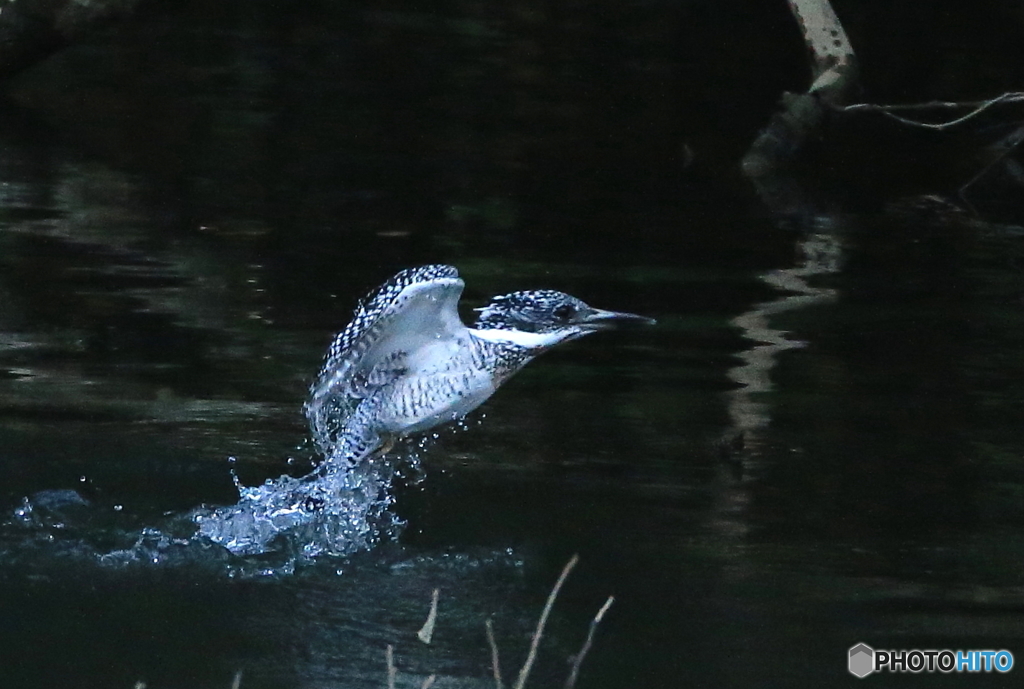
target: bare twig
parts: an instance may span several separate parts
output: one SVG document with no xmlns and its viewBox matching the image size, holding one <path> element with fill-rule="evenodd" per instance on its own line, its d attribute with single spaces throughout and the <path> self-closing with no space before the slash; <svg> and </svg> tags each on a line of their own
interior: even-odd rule
<svg viewBox="0 0 1024 689">
<path fill-rule="evenodd" d="M 388 644 L 386 648 L 387 678 L 387 683 L 388 689 L 395 689 L 395 682 L 397 674 L 397 669 L 394 664 L 393 649 L 392 645 Z"/>
<path fill-rule="evenodd" d="M 243 673 L 241 669 L 238 669 L 235 674 L 232 682 L 231 689 L 240 689 Z"/>
<path fill-rule="evenodd" d="M 986 175 L 989 170 L 997 164 L 1005 160 L 1015 148 L 1024 142 L 1024 123 L 1007 136 L 988 149 L 995 154 L 991 161 L 980 170 L 967 182 L 959 188 L 959 195 L 962 200 L 969 203 L 966 194 L 968 190 L 973 184 Z"/>
<path fill-rule="evenodd" d="M 514 689 L 523 689 L 533 665 L 546 622 L 559 591 L 571 571 L 578 561 L 578 555 L 574 554 L 565 566 L 550 593 L 538 622 L 537 627 L 533 635 L 527 659 L 519 673 Z"/>
<path fill-rule="evenodd" d="M 418 638 L 425 644 L 430 644 L 436 621 L 439 595 L 439 589 L 434 588 L 432 598 L 430 610 L 427 618 L 423 626 L 417 633 Z"/>
<path fill-rule="evenodd" d="M 610 596 L 599 610 L 592 621 L 585 641 L 580 651 L 574 658 L 571 672 L 565 684 L 565 689 L 571 689 L 575 686 L 582 663 L 591 647 L 597 627 L 614 601 L 614 596 Z"/>
<path fill-rule="evenodd" d="M 436 675 L 432 674 L 424 680 L 421 686 L 421 689 L 430 689 L 436 681 Z"/>
<path fill-rule="evenodd" d="M 489 617 L 485 622 L 485 626 L 487 637 L 491 652 L 491 662 L 493 674 L 495 681 L 496 689 L 503 689 L 503 686 L 500 667 L 499 651 L 494 636 L 492 620 Z"/>
<path fill-rule="evenodd" d="M 907 125 L 940 131 L 948 129 L 970 120 L 998 104 L 1024 102 L 1024 92 L 1008 92 L 988 100 L 975 102 L 949 102 L 933 101 L 928 103 L 896 105 L 854 104 L 839 108 L 842 112 L 861 111 L 878 112 Z M 913 111 L 942 109 L 947 110 L 973 108 L 969 113 L 949 121 L 938 123 L 927 123 L 909 119 L 896 114 L 895 111 Z"/>
<path fill-rule="evenodd" d="M 839 108 L 844 111 L 856 111 L 860 110 L 871 111 L 885 111 L 889 112 L 902 111 L 941 110 L 960 110 L 968 108 L 976 108 L 982 106 L 986 106 L 991 103 L 993 98 L 979 101 L 932 101 L 920 103 L 915 103 L 883 105 L 864 103 L 852 104 Z M 995 99 L 999 102 L 1014 103 L 1024 100 L 1024 92 L 1007 92 Z"/>
</svg>

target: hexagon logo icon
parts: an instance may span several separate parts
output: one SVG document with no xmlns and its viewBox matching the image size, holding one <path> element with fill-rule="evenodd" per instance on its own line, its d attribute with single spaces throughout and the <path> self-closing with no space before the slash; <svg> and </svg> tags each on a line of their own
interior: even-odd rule
<svg viewBox="0 0 1024 689">
<path fill-rule="evenodd" d="M 874 671 L 874 650 L 862 642 L 849 649 L 848 656 L 848 668 L 850 673 L 859 678 L 863 678 L 870 674 Z"/>
</svg>

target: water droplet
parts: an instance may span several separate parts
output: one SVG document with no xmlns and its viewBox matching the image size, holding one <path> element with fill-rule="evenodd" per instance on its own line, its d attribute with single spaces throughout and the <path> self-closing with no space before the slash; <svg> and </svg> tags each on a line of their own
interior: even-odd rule
<svg viewBox="0 0 1024 689">
<path fill-rule="evenodd" d="M 21 506 L 20 506 L 14 510 L 14 515 L 20 520 L 25 521 L 29 521 L 33 511 L 33 506 L 28 497 L 23 497 Z"/>
<path fill-rule="evenodd" d="M 83 475 L 79 477 L 79 481 L 83 483 L 84 483 L 87 481 L 87 477 Z"/>
</svg>

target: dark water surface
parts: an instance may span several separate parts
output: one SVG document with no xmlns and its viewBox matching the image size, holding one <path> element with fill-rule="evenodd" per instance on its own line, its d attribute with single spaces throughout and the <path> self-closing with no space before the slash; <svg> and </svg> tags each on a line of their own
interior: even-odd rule
<svg viewBox="0 0 1024 689">
<path fill-rule="evenodd" d="M 919 195 L 949 190 L 929 187 L 815 197 L 795 216 L 779 219 L 739 175 L 735 164 L 781 90 L 805 84 L 800 39 L 783 4 L 736 3 L 539 5 L 471 3 L 416 10 L 389 2 L 367 10 L 311 2 L 285 14 L 272 3 L 186 4 L 56 56 L 11 85 L 0 132 L 0 687 L 226 688 L 240 669 L 244 688 L 386 687 L 385 646 L 394 645 L 399 686 L 492 686 L 484 621 L 493 618 L 507 685 L 518 669 L 549 588 L 573 552 L 582 558 L 554 609 L 531 686 L 561 686 L 593 615 L 609 595 L 617 596 L 583 668 L 579 687 L 794 687 L 850 684 L 845 652 L 860 641 L 877 648 L 1009 649 L 1024 663 L 1024 242 L 1019 194 L 991 192 L 976 215 Z M 536 287 L 562 289 L 598 306 L 656 316 L 657 329 L 597 335 L 544 356 L 508 384 L 458 432 L 442 433 L 395 490 L 403 535 L 366 553 L 289 568 L 276 558 L 239 558 L 190 540 L 189 510 L 236 500 L 230 469 L 248 484 L 310 468 L 302 402 L 332 333 L 343 326 L 357 298 L 400 268 L 430 262 L 452 262 L 466 278 L 465 318 L 491 294 Z M 916 94 L 868 62 L 883 97 L 952 97 L 963 77 L 930 75 Z M 866 678 L 876 685 L 946 686 L 966 679 L 926 674 Z M 869 2 L 851 24 L 854 39 L 886 56 L 865 27 L 885 13 Z M 436 587 L 441 599 L 434 644 L 416 640 Z M 972 686 L 1017 686 L 1021 669 L 971 678 Z M 991 95 L 1021 75 L 988 69 L 978 87 Z M 931 39 L 957 23 L 937 9 Z"/>
</svg>

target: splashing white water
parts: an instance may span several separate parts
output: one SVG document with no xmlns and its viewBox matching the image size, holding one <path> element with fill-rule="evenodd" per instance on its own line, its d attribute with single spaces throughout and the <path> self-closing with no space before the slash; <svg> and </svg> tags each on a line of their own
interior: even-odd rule
<svg viewBox="0 0 1024 689">
<path fill-rule="evenodd" d="M 397 461 L 380 452 L 355 463 L 346 453 L 345 432 L 355 408 L 352 400 L 329 395 L 308 401 L 304 409 L 310 424 L 312 445 L 324 457 L 319 466 L 307 475 L 299 478 L 283 475 L 256 486 L 243 486 L 232 469 L 232 477 L 239 494 L 239 501 L 232 506 L 201 507 L 190 515 L 198 527 L 197 538 L 207 539 L 238 555 L 282 554 L 291 561 L 310 560 L 322 555 L 342 556 L 370 548 L 382 541 L 397 538 L 404 524 L 391 509 L 394 499 L 392 488 Z M 405 462 L 418 466 L 418 456 L 410 452 Z"/>
<path fill-rule="evenodd" d="M 297 478 L 285 475 L 251 487 L 243 486 L 232 473 L 240 498 L 235 505 L 212 508 L 201 508 L 192 514 L 198 528 L 198 535 L 241 555 L 257 555 L 272 551 L 281 552 L 302 561 L 322 555 L 347 555 L 398 536 L 404 524 L 390 509 L 394 501 L 392 485 L 396 472 L 396 461 L 385 457 L 374 457 L 354 466 L 343 462 L 328 460 L 308 476 Z M 411 455 L 404 461 L 418 466 L 418 457 Z"/>
<path fill-rule="evenodd" d="M 401 443 L 387 455 L 377 454 L 354 464 L 340 453 L 339 431 L 346 409 L 336 407 L 312 438 L 317 448 L 328 448 L 327 456 L 311 474 L 297 478 L 285 474 L 254 486 L 243 486 L 232 468 L 231 472 L 239 497 L 235 505 L 203 506 L 184 513 L 169 513 L 157 524 L 139 525 L 138 518 L 120 504 L 94 504 L 74 490 L 44 490 L 24 499 L 0 523 L 0 555 L 11 562 L 18 553 L 46 554 L 46 558 L 83 558 L 111 568 L 151 567 L 175 564 L 226 569 L 231 576 L 269 576 L 292 573 L 297 566 L 323 556 L 348 556 L 398 538 L 406 524 L 393 510 L 395 484 L 414 486 L 424 479 L 420 456 L 443 432 L 435 432 Z M 460 432 L 480 422 L 479 415 L 468 421 L 462 419 L 447 427 L 447 432 Z"/>
<path fill-rule="evenodd" d="M 212 542 L 237 555 L 254 556 L 272 553 L 284 555 L 291 562 L 307 561 L 322 555 L 345 556 L 399 536 L 405 524 L 393 511 L 395 479 L 411 486 L 421 481 L 420 453 L 439 436 L 437 432 L 421 437 L 413 443 L 401 442 L 396 451 L 386 452 L 378 447 L 364 458 L 353 460 L 351 439 L 356 409 L 354 400 L 337 395 L 330 394 L 311 397 L 304 407 L 311 431 L 310 441 L 324 459 L 315 470 L 301 478 L 283 475 L 256 486 L 244 486 L 231 471 L 240 498 L 234 506 L 202 507 L 192 512 L 191 519 L 198 527 L 196 538 Z M 464 419 L 457 419 L 454 430 L 465 430 L 469 426 Z"/>
</svg>

